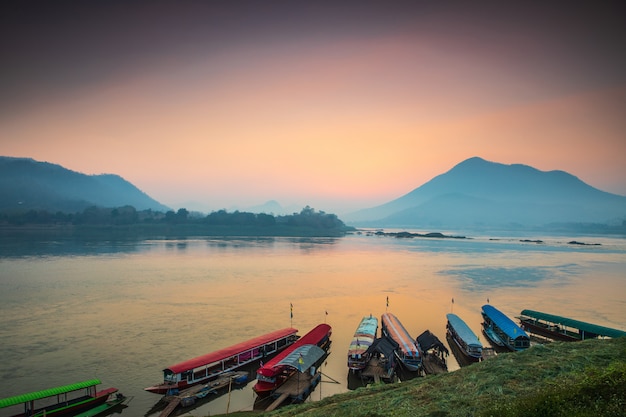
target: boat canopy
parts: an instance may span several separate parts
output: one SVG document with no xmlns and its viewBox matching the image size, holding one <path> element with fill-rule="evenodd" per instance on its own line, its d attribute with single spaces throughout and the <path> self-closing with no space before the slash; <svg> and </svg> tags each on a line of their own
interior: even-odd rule
<svg viewBox="0 0 626 417">
<path fill-rule="evenodd" d="M 453 313 L 449 313 L 446 317 L 450 325 L 454 330 L 459 337 L 469 346 L 478 346 L 482 347 L 482 343 L 481 343 L 476 335 L 469 327 L 460 317 Z"/>
<path fill-rule="evenodd" d="M 302 373 L 308 369 L 321 358 L 323 357 L 326 352 L 321 348 L 316 345 L 308 344 L 309 345 L 304 345 L 297 348 L 290 353 L 283 359 L 275 365 L 275 367 L 288 366 L 297 369 Z"/>
<path fill-rule="evenodd" d="M 417 341 L 419 345 L 423 351 L 428 351 L 433 348 L 437 348 L 441 351 L 446 352 L 444 353 L 449 354 L 448 350 L 442 342 L 432 333 L 428 330 L 425 330 L 419 337 L 418 335 Z"/>
<path fill-rule="evenodd" d="M 388 358 L 392 358 L 396 349 L 398 349 L 398 344 L 394 341 L 390 339 L 382 337 L 384 338 L 376 339 L 374 342 L 368 349 L 365 354 L 372 354 L 377 352 L 382 354 Z"/>
<path fill-rule="evenodd" d="M 206 354 L 171 366 L 163 371 L 177 374 L 213 363 L 221 361 L 232 357 L 248 350 L 260 347 L 293 334 L 294 336 L 298 330 L 294 328 L 287 328 L 278 330 L 223 349 Z"/>
<path fill-rule="evenodd" d="M 568 318 L 532 310 L 522 310 L 521 315 L 535 319 L 542 320 L 556 324 L 558 324 L 577 329 L 590 334 L 614 338 L 626 336 L 626 332 L 619 330 L 580 321 Z"/>
<path fill-rule="evenodd" d="M 370 335 L 376 336 L 378 325 L 378 318 L 371 316 L 367 317 L 363 317 L 355 333 L 355 336 L 359 334 Z"/>
<path fill-rule="evenodd" d="M 91 380 L 85 381 L 63 386 L 43 390 L 11 397 L 0 400 L 0 409 L 14 405 L 21 404 L 54 396 L 80 390 L 81 389 L 89 388 L 102 383 L 99 379 L 93 379 Z"/>
<path fill-rule="evenodd" d="M 330 335 L 331 330 L 331 326 L 327 324 L 319 324 L 314 328 L 291 345 L 274 357 L 259 369 L 257 372 L 263 374 L 263 369 L 270 369 L 274 367 L 296 349 L 301 346 L 309 344 L 317 344 Z"/>
<path fill-rule="evenodd" d="M 494 324 L 511 339 L 516 339 L 521 336 L 525 338 L 529 339 L 529 337 L 519 326 L 503 313 L 491 305 L 487 304 L 482 306 L 482 310 L 485 315 L 489 317 Z"/>
<path fill-rule="evenodd" d="M 383 325 L 391 338 L 398 343 L 399 347 L 405 355 L 416 356 L 416 357 L 421 356 L 414 341 L 397 317 L 391 313 L 384 313 L 382 316 Z"/>
</svg>

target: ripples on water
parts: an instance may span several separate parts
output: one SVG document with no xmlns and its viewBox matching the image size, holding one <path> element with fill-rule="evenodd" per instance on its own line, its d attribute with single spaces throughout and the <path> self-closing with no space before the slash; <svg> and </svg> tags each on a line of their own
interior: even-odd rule
<svg viewBox="0 0 626 417">
<path fill-rule="evenodd" d="M 0 373 L 3 397 L 94 378 L 103 380 L 101 388 L 114 386 L 134 398 L 124 413 L 133 416 L 147 415 L 159 397 L 142 389 L 161 380 L 163 367 L 293 324 L 303 334 L 324 320 L 333 326 L 333 345 L 322 371 L 340 385 L 325 379 L 308 401 L 348 390 L 346 352 L 353 333 L 363 315 L 373 314 L 379 317 L 387 309 L 398 317 L 414 337 L 428 328 L 445 343 L 445 314 L 452 311 L 464 318 L 476 334 L 480 334 L 480 307 L 488 300 L 512 318 L 525 307 L 626 330 L 626 240 L 620 239 L 583 237 L 538 237 L 544 243 L 522 242 L 517 238 L 472 236 L 468 239 L 400 239 L 389 237 L 355 235 L 334 239 L 284 238 L 95 241 L 67 238 L 19 239 L 14 236 L 0 238 L 0 354 L 3 358 Z M 230 411 L 253 408 L 254 399 L 251 384 L 231 396 Z M 198 416 L 225 412 L 229 398 L 222 396 L 193 411 Z M 598 246 L 567 245 L 572 240 L 602 244 Z M 449 357 L 449 370 L 459 369 L 453 356 Z M 290 320 L 290 303 L 294 304 L 294 318 Z"/>
</svg>

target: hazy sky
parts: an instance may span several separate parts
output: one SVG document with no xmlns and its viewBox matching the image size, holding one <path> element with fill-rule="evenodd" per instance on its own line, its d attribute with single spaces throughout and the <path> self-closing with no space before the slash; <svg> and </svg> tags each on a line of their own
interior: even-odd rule
<svg viewBox="0 0 626 417">
<path fill-rule="evenodd" d="M 271 200 L 337 213 L 379 205 L 403 195 L 473 155 L 501 163 L 522 163 L 544 170 L 562 169 L 605 191 L 626 195 L 626 14 L 621 2 L 508 2 L 487 4 L 413 1 L 311 1 L 31 2 L 13 1 L 0 5 L 0 155 L 30 157 L 88 174 L 111 173 L 119 174 L 159 201 L 174 208 L 191 206 L 192 201 L 203 203 L 208 210 L 256 205 Z"/>
</svg>

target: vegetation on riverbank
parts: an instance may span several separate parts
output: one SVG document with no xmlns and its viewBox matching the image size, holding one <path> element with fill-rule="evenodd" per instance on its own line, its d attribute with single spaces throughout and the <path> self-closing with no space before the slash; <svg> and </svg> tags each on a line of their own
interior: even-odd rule
<svg viewBox="0 0 626 417">
<path fill-rule="evenodd" d="M 79 213 L 52 213 L 32 210 L 13 213 L 0 213 L 0 231 L 19 232 L 52 232 L 69 234 L 101 236 L 115 235 L 148 236 L 290 236 L 308 237 L 317 236 L 331 237 L 340 236 L 354 229 L 345 225 L 335 214 L 330 214 L 307 207 L 303 208 L 300 213 L 277 216 L 270 214 L 220 210 L 206 215 L 189 212 L 185 209 L 163 213 L 150 210 L 137 211 L 130 206 L 111 209 L 107 208 L 91 207 Z"/>
<path fill-rule="evenodd" d="M 609 340 L 590 340 L 582 342 L 556 342 L 544 345 L 537 345 L 523 352 L 500 354 L 495 358 L 445 374 L 426 377 L 389 385 L 379 384 L 300 405 L 287 406 L 263 415 L 271 416 L 350 417 L 403 416 L 483 416 L 623 416 L 626 405 L 626 338 Z M 253 413 L 234 413 L 243 417 Z"/>
</svg>

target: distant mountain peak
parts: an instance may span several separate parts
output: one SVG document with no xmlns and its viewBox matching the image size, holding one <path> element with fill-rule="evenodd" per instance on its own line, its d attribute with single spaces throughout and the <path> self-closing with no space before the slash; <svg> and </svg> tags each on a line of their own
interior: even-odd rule
<svg viewBox="0 0 626 417">
<path fill-rule="evenodd" d="M 517 163 L 508 165 L 491 161 L 475 156 L 462 161 L 451 169 L 401 197 L 382 205 L 343 216 L 346 222 L 377 221 L 377 225 L 399 227 L 432 225 L 454 227 L 465 227 L 481 224 L 497 223 L 502 224 L 511 223 L 539 225 L 554 222 L 603 223 L 610 222 L 621 222 L 626 216 L 626 198 L 599 190 L 585 183 L 575 176 L 561 170 L 541 171 L 531 166 Z"/>
<path fill-rule="evenodd" d="M 51 212 L 76 212 L 81 211 L 90 206 L 113 207 L 132 206 L 139 210 L 150 209 L 161 211 L 168 211 L 167 207 L 156 201 L 120 176 L 115 174 L 88 175 L 67 169 L 60 165 L 47 162 L 40 162 L 30 158 L 0 157 L 0 195 L 4 196 L 0 203 L 0 210 L 45 210 Z"/>
</svg>

